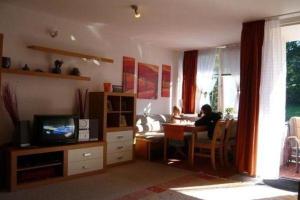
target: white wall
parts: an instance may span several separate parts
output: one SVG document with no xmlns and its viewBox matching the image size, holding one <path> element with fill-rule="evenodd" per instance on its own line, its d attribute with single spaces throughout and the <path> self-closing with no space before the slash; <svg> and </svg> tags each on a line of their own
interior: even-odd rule
<svg viewBox="0 0 300 200">
<path fill-rule="evenodd" d="M 83 76 L 89 76 L 93 79 L 90 82 L 43 78 L 39 77 L 21 76 L 5 74 L 2 75 L 2 86 L 6 81 L 14 89 L 17 95 L 20 116 L 21 120 L 32 120 L 33 114 L 64 114 L 74 112 L 75 96 L 75 90 L 78 88 L 88 88 L 92 91 L 103 91 L 102 83 L 108 81 L 114 84 L 122 84 L 122 56 L 130 56 L 136 58 L 136 61 L 158 65 L 160 70 L 159 77 L 158 100 L 137 100 L 137 113 L 143 113 L 146 107 L 151 107 L 151 113 L 169 113 L 171 105 L 171 98 L 160 98 L 161 86 L 161 64 L 167 64 L 172 66 L 172 78 L 177 74 L 176 70 L 177 66 L 178 53 L 174 51 L 153 46 L 136 41 L 135 39 L 125 38 L 119 33 L 113 33 L 105 31 L 105 25 L 100 23 L 87 23 L 71 21 L 46 14 L 11 6 L 4 3 L 0 3 L 0 32 L 4 34 L 4 56 L 8 56 L 12 58 L 12 67 L 22 67 L 26 62 L 32 70 L 39 68 L 47 71 L 55 59 L 63 59 L 64 63 L 63 68 L 64 72 L 70 67 L 78 66 Z M 46 53 L 30 50 L 25 46 L 33 44 L 75 51 L 94 55 L 98 55 L 115 59 L 113 64 L 101 63 L 101 66 L 75 58 L 52 55 Z M 3 103 L 0 101 L 0 144 L 9 142 L 13 128 L 10 120 L 6 112 L 3 107 Z M 47 34 L 47 30 L 54 27 L 60 31 L 56 38 L 52 38 Z M 76 41 L 70 41 L 70 35 L 76 36 Z"/>
</svg>

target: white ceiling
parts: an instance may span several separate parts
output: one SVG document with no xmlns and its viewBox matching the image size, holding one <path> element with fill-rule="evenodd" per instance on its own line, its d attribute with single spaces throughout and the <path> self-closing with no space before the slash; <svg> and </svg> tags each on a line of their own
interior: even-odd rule
<svg viewBox="0 0 300 200">
<path fill-rule="evenodd" d="M 271 16 L 300 11 L 300 0 L 84 0 L 0 0 L 14 5 L 44 12 L 61 17 L 80 21 L 86 23 L 93 23 L 104 24 L 106 31 L 122 34 L 127 37 L 155 45 L 175 49 L 195 49 L 212 47 L 239 42 L 241 29 L 243 22 L 261 19 Z M 131 4 L 138 4 L 142 17 L 139 19 L 134 19 L 130 7 Z"/>
</svg>

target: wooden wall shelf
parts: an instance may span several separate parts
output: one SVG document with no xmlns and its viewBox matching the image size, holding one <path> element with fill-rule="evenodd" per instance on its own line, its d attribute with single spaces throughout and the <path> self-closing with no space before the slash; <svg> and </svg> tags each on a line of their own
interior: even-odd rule
<svg viewBox="0 0 300 200">
<path fill-rule="evenodd" d="M 91 80 L 90 77 L 80 76 L 69 75 L 63 74 L 56 74 L 47 72 L 43 72 L 27 71 L 22 70 L 18 69 L 8 69 L 2 68 L 0 71 L 2 72 L 0 73 L 5 73 L 21 75 L 33 76 L 44 77 L 52 78 L 65 79 L 78 80 L 85 81 L 89 81 Z"/>
<path fill-rule="evenodd" d="M 34 45 L 31 45 L 27 47 L 34 50 L 42 51 L 45 52 L 50 53 L 67 56 L 82 58 L 89 59 L 94 59 L 102 62 L 113 63 L 114 61 L 113 59 L 96 56 L 85 54 L 69 51 L 58 49 L 57 49 L 46 47 Z"/>
</svg>

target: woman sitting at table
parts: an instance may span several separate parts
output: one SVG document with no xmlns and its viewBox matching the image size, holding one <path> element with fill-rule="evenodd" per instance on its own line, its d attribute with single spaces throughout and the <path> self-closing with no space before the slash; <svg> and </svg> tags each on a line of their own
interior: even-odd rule
<svg viewBox="0 0 300 200">
<path fill-rule="evenodd" d="M 208 130 L 208 137 L 210 140 L 212 139 L 215 126 L 218 120 L 222 118 L 221 117 L 220 113 L 218 113 L 212 112 L 212 109 L 210 105 L 206 104 L 201 107 L 201 110 L 199 114 L 200 117 L 201 118 L 196 121 L 195 122 L 195 126 L 200 126 L 204 125 L 207 126 Z"/>
</svg>

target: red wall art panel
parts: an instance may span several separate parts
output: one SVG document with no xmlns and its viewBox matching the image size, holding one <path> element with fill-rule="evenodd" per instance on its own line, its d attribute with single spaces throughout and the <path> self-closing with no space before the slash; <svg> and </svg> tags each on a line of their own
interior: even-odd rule
<svg viewBox="0 0 300 200">
<path fill-rule="evenodd" d="M 130 57 L 125 57 L 124 55 L 123 60 L 123 92 L 130 93 L 134 93 L 134 89 L 135 75 L 135 59 Z"/>
<path fill-rule="evenodd" d="M 161 97 L 170 97 L 170 91 L 171 75 L 171 66 L 167 65 L 162 65 L 162 76 L 161 93 Z"/>
<path fill-rule="evenodd" d="M 158 87 L 158 75 L 159 67 L 154 65 L 141 63 L 138 63 L 138 90 L 137 97 L 141 99 L 157 99 Z"/>
</svg>

